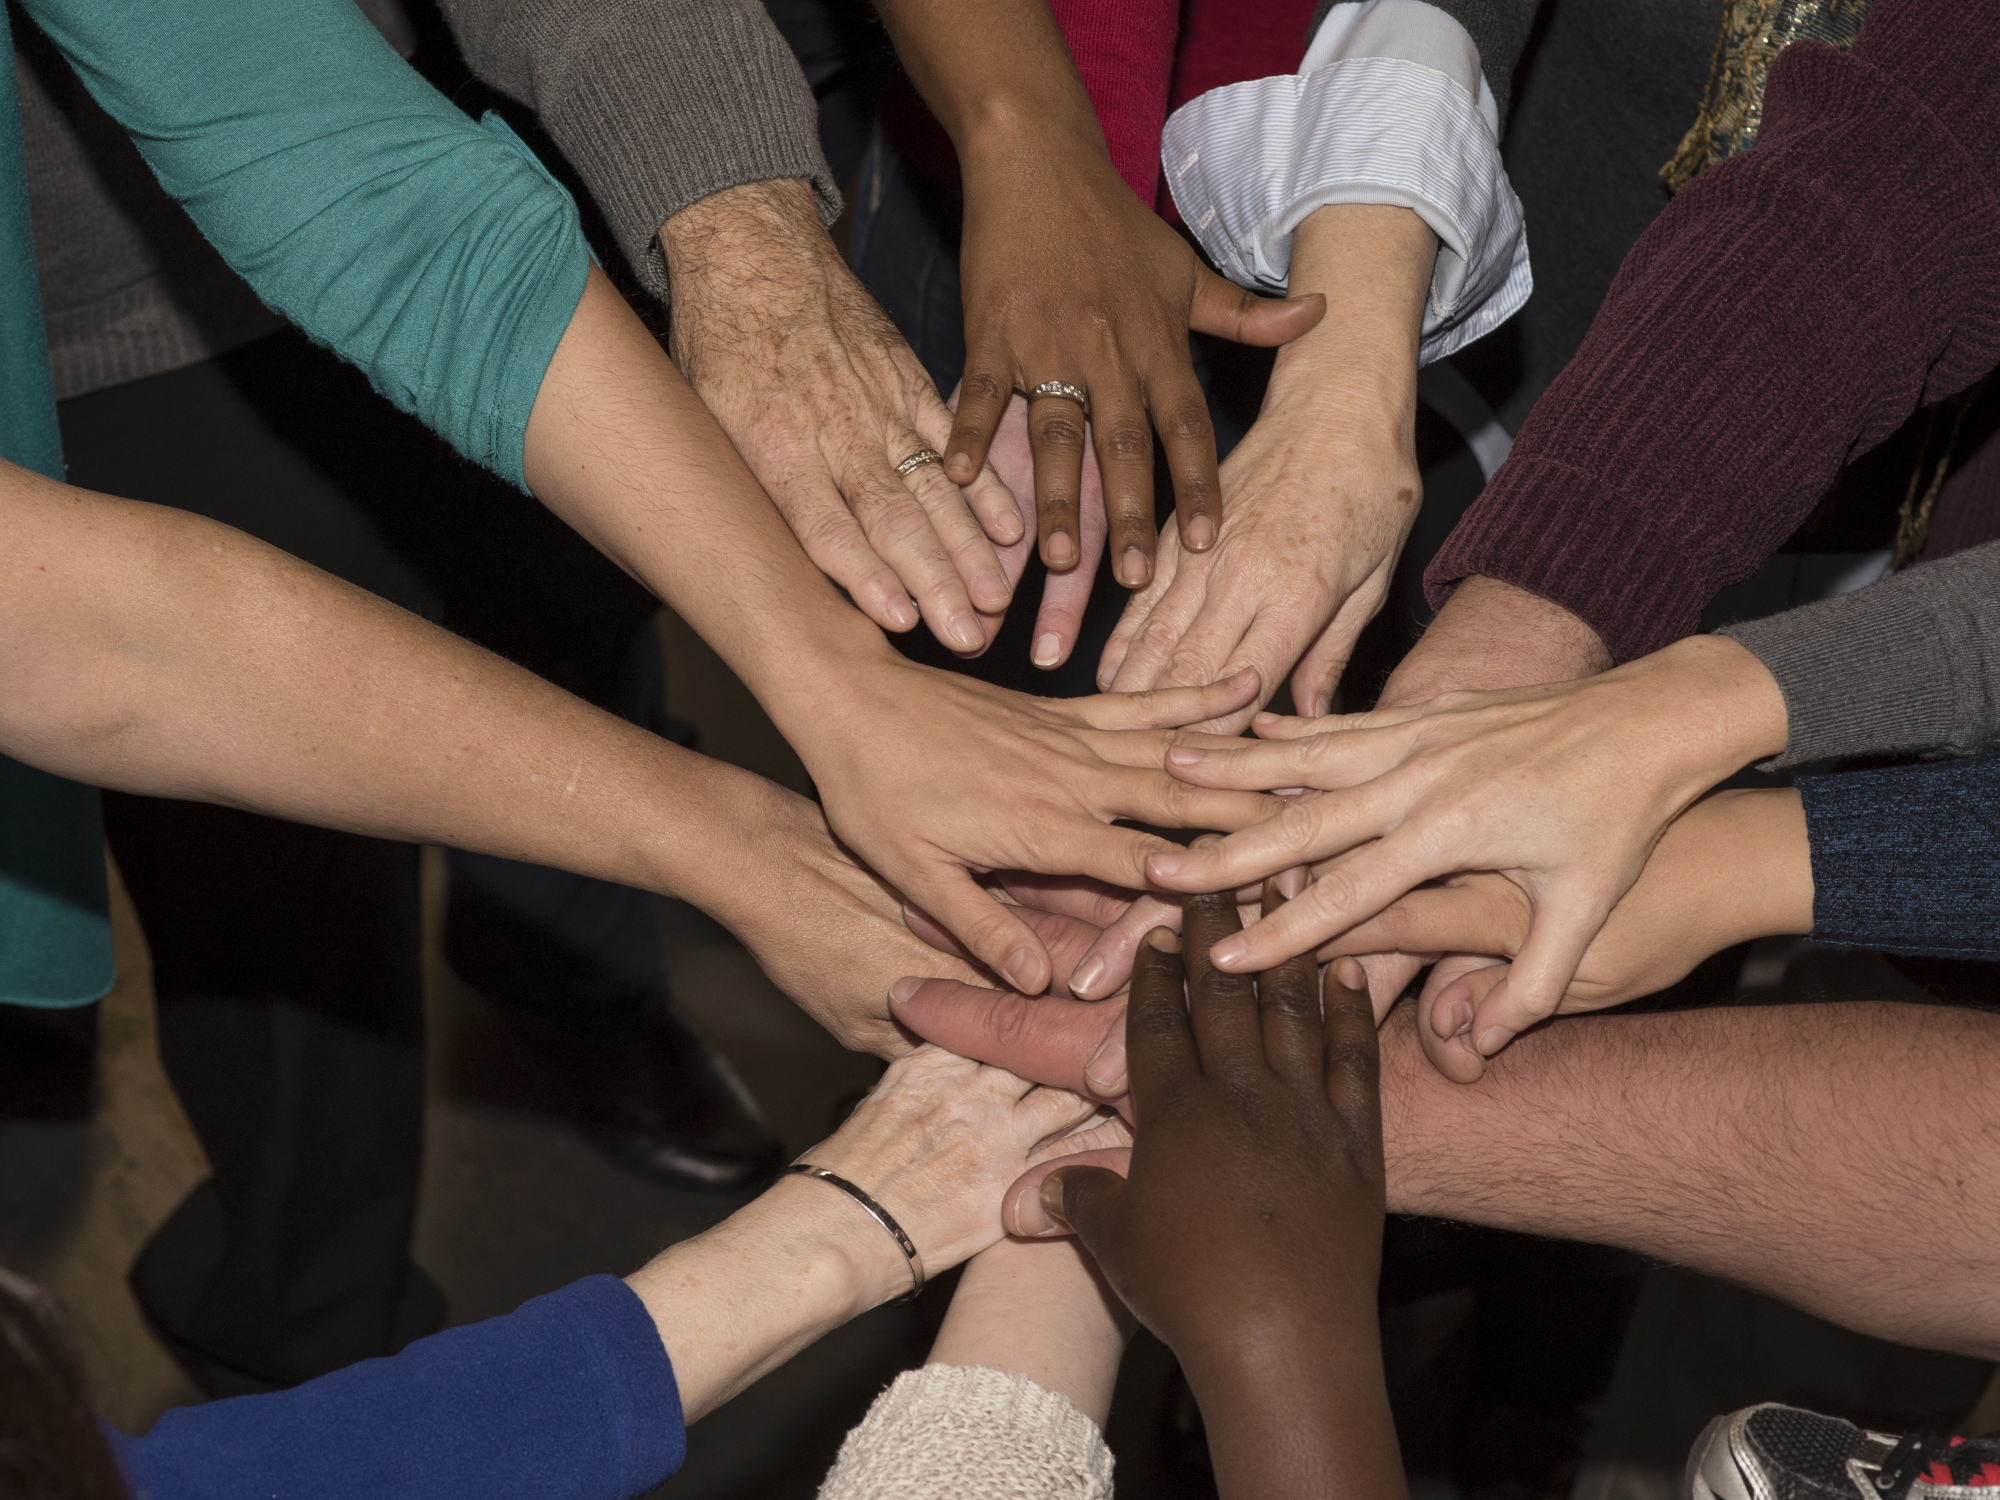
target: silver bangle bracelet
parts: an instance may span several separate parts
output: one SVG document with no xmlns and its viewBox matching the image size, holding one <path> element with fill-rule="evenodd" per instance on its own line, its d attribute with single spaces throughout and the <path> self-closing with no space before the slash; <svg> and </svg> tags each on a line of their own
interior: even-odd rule
<svg viewBox="0 0 2000 1500">
<path fill-rule="evenodd" d="M 874 1218 L 895 1240 L 908 1262 L 913 1284 L 910 1291 L 895 1299 L 892 1303 L 904 1303 L 913 1300 L 925 1286 L 925 1272 L 921 1257 L 914 1243 L 890 1213 L 868 1193 L 848 1180 L 828 1170 L 808 1163 L 800 1162 L 787 1167 L 782 1175 L 805 1175 L 825 1182 L 849 1196 Z"/>
</svg>

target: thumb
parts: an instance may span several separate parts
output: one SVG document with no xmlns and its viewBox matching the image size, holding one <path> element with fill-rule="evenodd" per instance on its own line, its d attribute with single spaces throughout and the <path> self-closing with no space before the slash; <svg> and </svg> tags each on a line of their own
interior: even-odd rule
<svg viewBox="0 0 2000 1500">
<path fill-rule="evenodd" d="M 1326 297 L 1318 293 L 1280 300 L 1264 298 L 1231 283 L 1202 267 L 1190 310 L 1189 325 L 1192 330 L 1211 334 L 1249 345 L 1272 347 L 1291 342 L 1319 324 L 1326 312 Z"/>
<path fill-rule="evenodd" d="M 1088 1249 L 1103 1239 L 1107 1216 L 1126 1188 L 1124 1173 L 1129 1170 L 1130 1148 L 1120 1148 L 1079 1153 L 1042 1164 L 1020 1177 L 1003 1200 L 1003 1221 L 1010 1233 L 1031 1238 L 1059 1237 L 1075 1231 Z"/>
</svg>

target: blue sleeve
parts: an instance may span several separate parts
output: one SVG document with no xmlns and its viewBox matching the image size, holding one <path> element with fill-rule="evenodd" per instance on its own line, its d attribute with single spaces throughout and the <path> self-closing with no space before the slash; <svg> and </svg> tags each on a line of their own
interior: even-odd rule
<svg viewBox="0 0 2000 1500">
<path fill-rule="evenodd" d="M 1797 778 L 1806 813 L 1814 891 L 1812 941 L 1823 946 L 1964 959 L 2000 960 L 2000 754 L 1894 768 Z"/>
<path fill-rule="evenodd" d="M 513 1314 L 419 1340 L 394 1358 L 369 1360 L 284 1392 L 230 1399 L 168 1412 L 140 1439 L 111 1435 L 135 1495 L 142 1500 L 577 1500 L 629 1500 L 656 1487 L 681 1466 L 686 1440 L 673 1372 L 654 1323 L 635 1293 L 616 1277 L 596 1276 L 525 1304 Z"/>
<path fill-rule="evenodd" d="M 267 304 L 365 371 L 378 392 L 440 433 L 468 457 L 520 485 L 526 420 L 554 349 L 582 294 L 590 262 L 573 201 L 495 117 L 477 125 L 408 68 L 350 0 L 24 0 L 25 8 L 66 56 L 94 97 L 129 132 L 164 187 Z"/>
</svg>

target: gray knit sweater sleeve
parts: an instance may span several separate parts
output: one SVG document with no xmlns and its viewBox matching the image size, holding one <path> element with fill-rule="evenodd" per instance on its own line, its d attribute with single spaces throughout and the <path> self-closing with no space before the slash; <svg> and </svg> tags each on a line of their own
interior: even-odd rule
<svg viewBox="0 0 2000 1500">
<path fill-rule="evenodd" d="M 1512 79 L 1523 55 L 1541 0 L 1427 0 L 1449 15 L 1465 29 L 1478 52 L 1483 76 L 1495 99 L 1502 133 L 1509 117 Z M 1308 45 L 1338 0 L 1320 0 L 1307 31 Z"/>
<path fill-rule="evenodd" d="M 1722 630 L 1756 654 L 1779 681 L 1790 719 L 1788 747 L 1766 767 L 1780 769 L 1814 761 L 1865 755 L 1938 753 L 1961 757 L 2000 746 L 2000 541 L 1916 566 L 1865 589 Z"/>
<path fill-rule="evenodd" d="M 1096 1425 L 1066 1398 L 1021 1375 L 984 1368 L 932 1365 L 900 1375 L 846 1439 L 817 1500 L 1111 1500 L 1113 1458 Z"/>
<path fill-rule="evenodd" d="M 534 109 L 607 218 L 618 242 L 649 290 L 665 300 L 669 274 L 655 235 L 665 219 L 707 195 L 749 182 L 809 178 L 828 224 L 840 213 L 840 196 L 818 143 L 816 103 L 794 56 L 757 0 L 440 0 L 467 62 L 486 83 Z"/>
</svg>

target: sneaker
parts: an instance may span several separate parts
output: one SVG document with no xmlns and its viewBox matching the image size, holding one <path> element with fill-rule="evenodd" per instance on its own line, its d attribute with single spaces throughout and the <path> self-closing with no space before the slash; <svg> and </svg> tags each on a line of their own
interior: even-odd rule
<svg viewBox="0 0 2000 1500">
<path fill-rule="evenodd" d="M 1695 1442 L 1687 1465 L 1687 1491 L 1692 1500 L 2000 1500 L 2000 1433 L 1967 1438 L 1916 1431 L 1900 1436 L 1869 1431 L 1850 1422 L 1775 1403 L 1765 1403 L 1714 1419 Z"/>
</svg>

